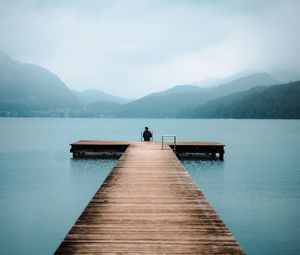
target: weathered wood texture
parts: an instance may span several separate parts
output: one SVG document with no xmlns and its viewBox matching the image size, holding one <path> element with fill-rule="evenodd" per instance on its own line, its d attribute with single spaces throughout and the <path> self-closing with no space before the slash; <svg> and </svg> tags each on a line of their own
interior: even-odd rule
<svg viewBox="0 0 300 255">
<path fill-rule="evenodd" d="M 130 145 L 67 235 L 57 250 L 55 254 L 244 254 L 242 250 L 223 222 L 210 205 L 176 157 L 172 150 L 161 150 L 160 144 L 148 142 L 137 142 Z"/>
</svg>

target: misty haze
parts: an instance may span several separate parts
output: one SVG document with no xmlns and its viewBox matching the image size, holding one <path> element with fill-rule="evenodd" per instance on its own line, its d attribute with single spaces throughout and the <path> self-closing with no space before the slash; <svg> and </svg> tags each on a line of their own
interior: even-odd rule
<svg viewBox="0 0 300 255">
<path fill-rule="evenodd" d="M 212 1 L 206 0 L 105 0 L 97 1 L 1 0 L 0 5 L 0 173 L 0 253 L 7 254 L 260 254 L 300 254 L 300 165 L 299 161 L 300 135 L 300 0 L 260 0 L 249 1 L 227 0 Z"/>
</svg>

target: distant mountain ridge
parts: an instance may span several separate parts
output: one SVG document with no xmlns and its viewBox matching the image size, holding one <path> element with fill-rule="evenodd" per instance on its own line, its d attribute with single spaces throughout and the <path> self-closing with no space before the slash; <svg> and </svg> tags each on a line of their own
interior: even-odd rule
<svg viewBox="0 0 300 255">
<path fill-rule="evenodd" d="M 247 90 L 257 86 L 268 86 L 282 83 L 280 81 L 276 80 L 270 75 L 267 73 L 255 73 L 257 74 L 252 74 L 245 77 L 242 77 L 232 81 L 223 85 L 217 86 L 216 89 L 217 89 L 216 94 L 217 97 L 221 96 L 225 96 L 234 93 Z"/>
<path fill-rule="evenodd" d="M 67 87 L 58 77 L 47 70 L 39 66 L 31 64 L 26 64 L 13 60 L 0 52 L 0 111 L 13 112 L 26 115 L 26 112 L 33 111 L 46 111 L 70 108 L 74 109 L 80 106 L 79 102 L 69 90 Z"/>
<path fill-rule="evenodd" d="M 149 95 L 153 96 L 157 96 L 166 95 L 177 93 L 201 93 L 206 89 L 198 86 L 186 84 L 187 85 L 177 85 L 175 86 L 160 92 L 156 92 Z"/>
<path fill-rule="evenodd" d="M 71 90 L 72 92 L 75 96 L 82 104 L 87 105 L 92 103 L 101 102 L 112 102 L 121 104 L 125 104 L 131 101 L 131 100 L 116 96 L 112 95 L 111 95 L 100 90 L 94 89 L 86 89 L 88 90 L 79 91 L 75 90 Z"/>
<path fill-rule="evenodd" d="M 256 87 L 246 91 L 232 94 L 228 96 L 216 99 L 194 109 L 190 115 L 186 114 L 185 116 L 196 118 L 243 118 L 276 119 L 280 118 L 287 119 L 300 119 L 300 81 L 299 81 L 286 84 L 276 85 L 270 87 L 264 86 Z"/>
<path fill-rule="evenodd" d="M 253 74 L 233 81 L 226 84 L 214 87 L 205 88 L 189 85 L 182 85 L 174 87 L 164 91 L 151 94 L 127 104 L 123 107 L 119 113 L 119 116 L 124 117 L 144 117 L 173 118 L 181 116 L 185 109 L 194 108 L 211 100 L 237 92 L 249 89 L 257 86 L 264 85 L 268 86 L 280 83 L 280 82 L 276 80 L 266 73 L 259 73 L 257 74 Z"/>
<path fill-rule="evenodd" d="M 70 91 L 66 85 L 54 74 L 43 68 L 35 65 L 21 63 L 12 59 L 5 55 L 0 53 L 0 116 L 20 116 L 85 117 L 128 117 L 161 118 L 278 118 L 299 118 L 299 81 L 292 83 L 277 85 L 281 83 L 266 73 L 258 73 L 239 78 L 218 86 L 210 87 L 201 87 L 189 84 L 175 86 L 163 91 L 154 93 L 130 102 L 126 99 L 108 94 L 100 90 Z"/>
</svg>

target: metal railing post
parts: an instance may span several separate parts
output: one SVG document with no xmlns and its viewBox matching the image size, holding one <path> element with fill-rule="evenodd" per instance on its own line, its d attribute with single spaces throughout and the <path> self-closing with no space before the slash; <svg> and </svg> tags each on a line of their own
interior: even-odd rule
<svg viewBox="0 0 300 255">
<path fill-rule="evenodd" d="M 160 149 L 164 149 L 164 138 L 167 137 L 172 137 L 173 139 L 174 146 L 173 151 L 176 152 L 176 136 L 174 135 L 162 135 L 162 148 Z"/>
<path fill-rule="evenodd" d="M 174 136 L 174 152 L 176 152 L 176 136 Z"/>
</svg>

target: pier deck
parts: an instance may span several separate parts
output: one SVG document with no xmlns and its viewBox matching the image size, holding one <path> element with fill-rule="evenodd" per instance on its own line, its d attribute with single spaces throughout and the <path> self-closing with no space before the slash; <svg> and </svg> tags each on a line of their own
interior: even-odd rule
<svg viewBox="0 0 300 255">
<path fill-rule="evenodd" d="M 131 142 L 111 172 L 78 219 L 57 250 L 55 254 L 244 254 L 242 250 L 223 222 L 205 198 L 190 176 L 184 169 L 182 165 L 172 150 L 161 150 L 160 143 L 146 142 Z"/>
<path fill-rule="evenodd" d="M 73 158 L 80 157 L 84 157 L 88 155 L 88 153 L 113 153 L 111 154 L 118 153 L 123 153 L 128 147 L 130 145 L 137 142 L 129 141 L 114 141 L 92 140 L 80 140 L 80 141 L 70 144 L 71 146 L 70 152 L 73 153 Z M 176 151 L 177 157 L 188 153 L 192 154 L 196 154 L 203 153 L 209 155 L 213 158 L 215 158 L 217 153 L 219 155 L 219 159 L 222 160 L 224 159 L 224 145 L 220 143 L 212 141 L 204 141 L 206 142 L 201 141 L 195 142 L 188 141 L 186 142 L 176 142 Z M 163 146 L 169 145 L 173 150 L 175 145 L 171 142 L 165 142 Z M 161 142 L 150 142 L 156 144 L 162 146 Z"/>
</svg>

